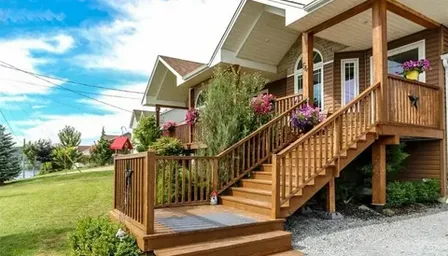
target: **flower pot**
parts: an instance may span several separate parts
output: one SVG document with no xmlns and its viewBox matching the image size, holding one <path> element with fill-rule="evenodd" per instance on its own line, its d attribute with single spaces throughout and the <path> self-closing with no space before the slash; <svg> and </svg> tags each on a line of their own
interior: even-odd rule
<svg viewBox="0 0 448 256">
<path fill-rule="evenodd" d="M 406 72 L 406 74 L 405 75 L 407 79 L 412 80 L 418 80 L 419 74 L 420 73 L 416 70 L 411 71 Z"/>
</svg>

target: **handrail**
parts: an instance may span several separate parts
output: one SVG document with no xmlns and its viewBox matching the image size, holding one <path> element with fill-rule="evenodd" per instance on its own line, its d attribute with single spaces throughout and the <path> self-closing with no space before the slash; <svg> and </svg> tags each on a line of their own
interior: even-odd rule
<svg viewBox="0 0 448 256">
<path fill-rule="evenodd" d="M 353 99 L 347 104 L 331 115 L 312 129 L 312 130 L 308 132 L 303 136 L 278 153 L 276 154 L 280 157 L 284 155 L 286 153 L 292 148 L 293 148 L 298 144 L 312 136 L 316 131 L 320 130 L 329 123 L 334 120 L 344 112 L 352 107 L 357 103 L 359 99 L 364 97 L 380 86 L 380 82 L 375 85 L 370 87 L 365 90 L 355 98 Z"/>
<path fill-rule="evenodd" d="M 299 135 L 299 130 L 290 126 L 290 119 L 293 113 L 301 108 L 306 102 L 306 100 L 302 100 L 287 110 L 241 140 L 217 155 L 218 176 L 220 180 L 216 185 L 218 193 L 222 192 L 244 176 L 249 172 L 265 161 L 270 158 L 273 153 L 277 152 L 296 138 L 294 137 Z"/>
<path fill-rule="evenodd" d="M 294 95 L 290 95 L 276 99 L 274 105 L 274 112 L 275 116 L 285 112 L 299 101 L 302 100 L 302 95 L 300 94 L 292 94 Z"/>
<path fill-rule="evenodd" d="M 283 97 L 277 98 L 276 101 L 280 101 L 296 97 L 299 97 L 303 95 L 298 93 L 296 94 L 288 95 Z"/>
<path fill-rule="evenodd" d="M 277 218 L 281 205 L 285 203 L 322 172 L 327 167 L 340 158 L 341 154 L 369 132 L 371 128 L 379 123 L 379 114 L 380 109 L 379 100 L 379 94 L 380 82 L 367 89 L 341 109 L 336 112 L 314 128 L 278 153 L 273 154 L 272 159 L 272 211 L 271 217 Z"/>
<path fill-rule="evenodd" d="M 395 75 L 389 74 L 388 77 L 392 79 L 399 80 L 403 81 L 404 82 L 413 84 L 437 90 L 440 90 L 440 87 L 435 85 L 430 84 L 419 81 L 411 80 Z"/>
</svg>

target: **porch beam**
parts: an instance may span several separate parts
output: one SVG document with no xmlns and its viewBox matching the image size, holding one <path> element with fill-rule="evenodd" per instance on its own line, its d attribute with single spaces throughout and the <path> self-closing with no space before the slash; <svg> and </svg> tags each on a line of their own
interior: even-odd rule
<svg viewBox="0 0 448 256">
<path fill-rule="evenodd" d="M 156 124 L 158 128 L 160 125 L 160 111 L 161 107 L 158 105 L 155 106 L 156 114 Z"/>
<path fill-rule="evenodd" d="M 372 163 L 373 167 L 372 176 L 372 205 L 379 206 L 384 206 L 386 203 L 386 145 L 380 141 L 378 141 L 373 144 L 372 149 Z"/>
<path fill-rule="evenodd" d="M 339 14 L 318 25 L 315 26 L 307 30 L 306 33 L 312 33 L 316 34 L 322 31 L 342 22 L 350 18 L 371 8 L 373 0 L 368 0 Z"/>
<path fill-rule="evenodd" d="M 387 10 L 388 10 L 404 18 L 422 26 L 429 29 L 440 28 L 441 24 L 434 20 L 422 14 L 395 0 L 387 0 Z"/>
<path fill-rule="evenodd" d="M 336 211 L 336 205 L 335 186 L 335 178 L 332 178 L 327 185 L 327 212 L 330 213 L 335 213 Z"/>
<path fill-rule="evenodd" d="M 303 81 L 303 93 L 304 99 L 308 99 L 308 103 L 313 106 L 314 102 L 314 95 L 313 68 L 314 70 L 313 63 L 313 57 L 314 39 L 312 33 L 302 33 L 302 51 L 303 73 L 302 77 Z"/>
<path fill-rule="evenodd" d="M 387 122 L 388 99 L 387 95 L 388 89 L 387 53 L 387 17 L 386 0 L 377 0 L 373 2 L 372 11 L 372 38 L 373 68 L 373 84 L 380 83 L 381 102 L 379 102 L 379 106 L 382 106 L 379 109 L 379 118 L 381 123 Z"/>
</svg>

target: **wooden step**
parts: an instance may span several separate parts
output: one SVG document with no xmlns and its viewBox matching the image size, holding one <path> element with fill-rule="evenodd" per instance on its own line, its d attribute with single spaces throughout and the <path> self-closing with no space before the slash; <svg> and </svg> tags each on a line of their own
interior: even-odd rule
<svg viewBox="0 0 448 256">
<path fill-rule="evenodd" d="M 272 181 L 270 180 L 251 179 L 242 179 L 241 182 L 241 186 L 245 188 L 249 188 L 256 189 L 272 191 Z"/>
<path fill-rule="evenodd" d="M 271 212 L 271 202 L 261 201 L 234 196 L 221 196 L 220 198 L 223 205 L 224 205 L 244 210 L 255 213 L 264 215 L 269 216 Z"/>
<path fill-rule="evenodd" d="M 291 242 L 291 233 L 284 231 L 274 231 L 270 232 L 241 236 L 231 237 L 207 242 L 197 243 L 169 248 L 157 250 L 154 251 L 155 255 L 160 256 L 176 256 L 180 255 L 187 256 L 207 256 L 205 255 L 222 256 L 234 255 L 236 256 L 259 255 L 267 255 L 279 252 L 288 251 L 292 249 Z M 230 232 L 228 236 L 232 236 Z"/>
<path fill-rule="evenodd" d="M 299 251 L 291 250 L 283 252 L 282 252 L 271 254 L 269 255 L 272 256 L 304 256 L 305 254 Z"/>
<path fill-rule="evenodd" d="M 272 192 L 269 190 L 264 190 L 247 188 L 239 187 L 231 187 L 230 190 L 230 195 L 233 196 L 238 197 L 255 200 L 260 201 L 271 202 L 272 198 Z"/>
</svg>

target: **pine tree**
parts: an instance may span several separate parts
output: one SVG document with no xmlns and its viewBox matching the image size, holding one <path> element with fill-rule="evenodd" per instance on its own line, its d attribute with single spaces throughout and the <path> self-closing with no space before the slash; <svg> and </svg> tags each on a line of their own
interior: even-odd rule
<svg viewBox="0 0 448 256">
<path fill-rule="evenodd" d="M 4 126 L 0 125 L 0 185 L 9 180 L 16 178 L 21 171 L 20 167 L 19 160 L 16 154 L 15 143 L 12 138 L 11 134 L 7 133 Z"/>
<path fill-rule="evenodd" d="M 94 146 L 91 152 L 91 156 L 94 163 L 100 166 L 104 166 L 104 165 L 112 163 L 113 150 L 110 149 L 111 144 L 112 143 L 105 138 L 105 133 L 104 128 L 103 128 L 101 137 L 97 144 Z"/>
</svg>

